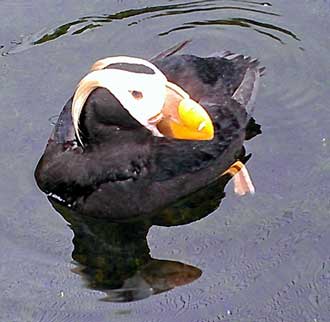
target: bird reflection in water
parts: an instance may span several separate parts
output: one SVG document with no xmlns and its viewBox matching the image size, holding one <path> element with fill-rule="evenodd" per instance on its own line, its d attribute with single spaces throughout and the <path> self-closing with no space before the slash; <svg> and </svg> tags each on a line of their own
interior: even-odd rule
<svg viewBox="0 0 330 322">
<path fill-rule="evenodd" d="M 178 261 L 160 260 L 151 257 L 146 237 L 151 225 L 170 226 L 187 224 L 205 217 L 216 209 L 225 195 L 224 188 L 231 178 L 229 174 L 220 177 L 217 181 L 198 191 L 176 202 L 170 206 L 150 216 L 150 214 L 144 218 L 139 217 L 139 221 L 129 221 L 118 223 L 110 222 L 104 219 L 82 216 L 68 208 L 57 200 L 49 197 L 50 202 L 69 224 L 74 234 L 73 242 L 74 246 L 72 257 L 76 266 L 73 271 L 83 278 L 87 287 L 104 292 L 106 296 L 101 300 L 113 302 L 126 302 L 140 300 L 159 293 L 193 282 L 201 276 L 202 272 L 199 268 Z M 249 139 L 260 133 L 260 127 L 252 118 L 247 129 L 246 139 Z M 244 147 L 242 147 L 240 159 L 244 164 L 251 155 L 246 156 Z"/>
</svg>

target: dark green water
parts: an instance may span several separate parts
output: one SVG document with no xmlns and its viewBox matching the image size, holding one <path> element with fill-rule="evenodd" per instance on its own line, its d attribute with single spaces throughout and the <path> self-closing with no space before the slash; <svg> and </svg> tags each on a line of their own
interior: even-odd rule
<svg viewBox="0 0 330 322">
<path fill-rule="evenodd" d="M 111 321 L 134 322 L 173 321 L 187 322 L 208 321 L 259 322 L 274 321 L 297 322 L 326 322 L 330 320 L 330 104 L 330 37 L 330 3 L 324 0 L 278 1 L 143 1 L 32 1 L 1 1 L 0 53 L 1 143 L 0 190 L 0 322 L 100 322 Z M 259 58 L 268 71 L 262 80 L 256 103 L 254 116 L 263 133 L 246 142 L 245 149 L 253 155 L 247 164 L 256 188 L 256 195 L 241 198 L 234 194 L 232 183 L 227 184 L 220 207 L 212 212 L 222 195 L 211 196 L 214 189 L 197 198 L 210 215 L 185 212 L 186 203 L 171 210 L 166 220 L 127 227 L 78 221 L 62 210 L 63 218 L 36 187 L 33 176 L 34 167 L 42 153 L 52 128 L 50 118 L 58 114 L 77 83 L 94 61 L 105 56 L 128 55 L 148 58 L 186 38 L 193 41 L 182 51 L 202 56 L 225 49 Z M 125 303 L 113 303 L 108 301 L 138 298 L 144 300 Z M 125 283 L 135 288 L 124 293 L 117 290 Z M 188 201 L 190 209 L 198 206 Z"/>
</svg>

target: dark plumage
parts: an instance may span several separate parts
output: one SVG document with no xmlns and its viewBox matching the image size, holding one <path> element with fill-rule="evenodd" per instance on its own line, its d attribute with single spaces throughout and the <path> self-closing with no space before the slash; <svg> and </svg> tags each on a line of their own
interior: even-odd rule
<svg viewBox="0 0 330 322">
<path fill-rule="evenodd" d="M 213 122 L 214 130 L 214 139 L 210 141 L 199 141 L 179 140 L 155 136 L 132 117 L 108 90 L 101 88 L 94 90 L 87 100 L 80 118 L 80 128 L 84 146 L 78 146 L 71 118 L 71 99 L 67 102 L 59 118 L 35 173 L 38 186 L 45 192 L 58 197 L 83 215 L 104 217 L 114 220 L 121 220 L 153 212 L 205 186 L 216 179 L 237 160 L 241 152 L 246 126 L 250 118 L 249 111 L 253 101 L 261 72 L 257 61 L 250 58 L 226 52 L 210 57 L 202 58 L 190 55 L 172 55 L 176 50 L 170 50 L 154 58 L 152 62 L 164 73 L 168 80 L 180 86 L 207 110 Z"/>
</svg>

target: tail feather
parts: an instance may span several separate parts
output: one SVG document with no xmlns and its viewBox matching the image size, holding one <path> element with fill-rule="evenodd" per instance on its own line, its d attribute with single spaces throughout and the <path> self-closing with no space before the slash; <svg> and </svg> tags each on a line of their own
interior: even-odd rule
<svg viewBox="0 0 330 322">
<path fill-rule="evenodd" d="M 152 57 L 150 60 L 153 61 L 160 59 L 166 58 L 173 55 L 179 51 L 183 48 L 192 41 L 190 40 L 186 40 L 184 41 L 179 43 L 168 49 L 167 49 Z"/>
</svg>

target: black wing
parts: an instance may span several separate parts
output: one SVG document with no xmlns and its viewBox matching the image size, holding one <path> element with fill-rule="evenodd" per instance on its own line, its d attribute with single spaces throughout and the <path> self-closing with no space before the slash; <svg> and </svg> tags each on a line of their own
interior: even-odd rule
<svg viewBox="0 0 330 322">
<path fill-rule="evenodd" d="M 242 55 L 236 55 L 229 52 L 223 52 L 221 56 L 215 56 L 204 58 L 188 55 L 166 57 L 160 60 L 154 61 L 155 65 L 164 72 L 168 80 L 180 86 L 207 110 L 213 121 L 216 135 L 212 141 L 195 141 L 173 140 L 165 138 L 156 138 L 154 147 L 157 170 L 155 175 L 158 180 L 166 180 L 172 177 L 198 171 L 214 165 L 210 170 L 221 172 L 231 165 L 223 160 L 235 161 L 226 157 L 229 149 L 233 150 L 230 154 L 232 158 L 235 153 L 239 154 L 245 137 L 245 129 L 250 117 L 247 112 L 246 107 L 252 104 L 261 70 L 258 66 L 258 61 Z"/>
</svg>

